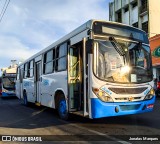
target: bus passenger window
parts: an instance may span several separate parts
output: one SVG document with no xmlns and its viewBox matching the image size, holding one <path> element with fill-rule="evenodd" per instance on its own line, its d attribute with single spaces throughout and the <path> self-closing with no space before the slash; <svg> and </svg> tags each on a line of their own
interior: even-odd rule
<svg viewBox="0 0 160 144">
<path fill-rule="evenodd" d="M 51 50 L 45 54 L 44 57 L 44 74 L 48 74 L 53 72 L 53 50 Z"/>
<path fill-rule="evenodd" d="M 29 75 L 28 73 L 29 77 L 33 77 L 34 73 L 33 75 L 33 66 L 34 68 L 33 60 L 29 62 L 29 70 L 28 68 Z"/>
<path fill-rule="evenodd" d="M 24 78 L 27 78 L 28 74 L 28 64 L 27 62 L 24 66 Z"/>
<path fill-rule="evenodd" d="M 65 43 L 61 45 L 56 49 L 56 71 L 59 71 L 66 70 L 67 62 L 67 43 Z"/>
</svg>

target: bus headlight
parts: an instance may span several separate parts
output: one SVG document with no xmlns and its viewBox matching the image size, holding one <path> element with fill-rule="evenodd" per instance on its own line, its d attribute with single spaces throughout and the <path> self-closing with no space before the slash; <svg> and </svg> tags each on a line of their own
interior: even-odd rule
<svg viewBox="0 0 160 144">
<path fill-rule="evenodd" d="M 106 102 L 113 102 L 112 98 L 105 92 L 97 88 L 92 88 L 92 90 L 101 101 Z"/>
<path fill-rule="evenodd" d="M 145 100 L 147 100 L 148 98 L 148 100 L 152 98 L 154 95 L 154 90 L 151 88 L 150 92 L 146 95 Z"/>
<path fill-rule="evenodd" d="M 2 92 L 7 92 L 7 90 L 2 90 Z"/>
</svg>

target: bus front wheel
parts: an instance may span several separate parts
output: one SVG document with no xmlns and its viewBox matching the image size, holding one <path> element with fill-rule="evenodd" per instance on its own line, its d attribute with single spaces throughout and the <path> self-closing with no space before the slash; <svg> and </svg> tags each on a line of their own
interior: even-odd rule
<svg viewBox="0 0 160 144">
<path fill-rule="evenodd" d="M 58 112 L 61 119 L 66 120 L 67 120 L 69 115 L 67 107 L 66 101 L 64 97 L 62 97 L 59 99 L 58 108 Z"/>
</svg>

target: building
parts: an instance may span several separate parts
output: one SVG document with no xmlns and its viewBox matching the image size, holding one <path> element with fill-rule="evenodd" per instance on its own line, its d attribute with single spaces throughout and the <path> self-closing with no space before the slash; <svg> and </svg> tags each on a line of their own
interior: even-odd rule
<svg viewBox="0 0 160 144">
<path fill-rule="evenodd" d="M 150 45 L 152 54 L 152 58 L 153 72 L 154 78 L 158 78 L 159 80 L 160 74 L 160 34 L 156 35 L 150 38 Z"/>
<path fill-rule="evenodd" d="M 109 19 L 110 21 L 114 21 L 130 25 L 137 27 L 147 32 L 149 37 L 151 37 L 157 34 L 160 34 L 160 15 L 159 17 L 160 11 L 160 7 L 159 9 L 160 4 L 160 0 L 113 0 L 113 2 L 109 3 Z"/>
</svg>

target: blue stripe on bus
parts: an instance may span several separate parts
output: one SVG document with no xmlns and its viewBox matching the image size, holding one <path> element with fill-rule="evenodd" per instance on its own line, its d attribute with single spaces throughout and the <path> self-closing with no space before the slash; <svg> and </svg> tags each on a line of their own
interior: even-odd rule
<svg viewBox="0 0 160 144">
<path fill-rule="evenodd" d="M 100 99 L 96 98 L 92 98 L 91 101 L 91 112 L 92 118 L 97 118 L 113 116 L 126 115 L 132 114 L 136 114 L 140 113 L 149 112 L 153 110 L 153 108 L 149 106 L 155 103 L 155 95 L 152 99 L 143 101 L 135 102 L 112 102 L 108 103 L 106 102 L 102 102 Z M 118 112 L 117 112 L 114 110 L 118 108 Z M 148 106 L 149 108 L 146 107 Z"/>
<path fill-rule="evenodd" d="M 17 95 L 14 93 L 10 93 L 2 92 L 2 95 L 0 96 L 4 97 L 15 96 Z"/>
</svg>

